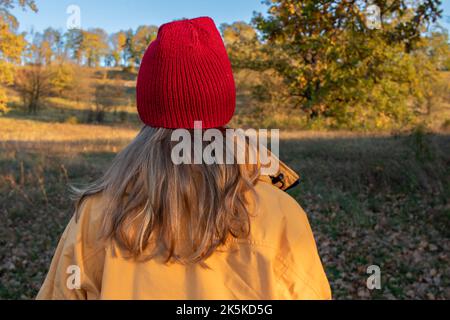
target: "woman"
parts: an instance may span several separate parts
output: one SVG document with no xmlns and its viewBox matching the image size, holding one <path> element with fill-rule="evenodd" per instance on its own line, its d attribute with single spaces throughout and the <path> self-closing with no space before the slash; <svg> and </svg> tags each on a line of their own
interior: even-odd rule
<svg viewBox="0 0 450 320">
<path fill-rule="evenodd" d="M 167 23 L 160 28 L 157 39 L 150 45 L 142 61 L 137 84 L 137 103 L 139 115 L 145 125 L 133 142 L 120 153 L 104 176 L 84 190 L 78 190 L 75 214 L 62 236 L 45 281 L 38 295 L 38 299 L 331 299 L 330 288 L 319 258 L 312 233 L 306 215 L 296 201 L 284 192 L 299 178 L 282 163 L 278 173 L 272 177 L 261 175 L 259 165 L 244 163 L 188 163 L 176 164 L 173 160 L 174 147 L 173 134 L 178 128 L 192 134 L 196 122 L 200 121 L 204 130 L 219 129 L 221 133 L 235 111 L 235 86 L 230 64 L 220 35 L 212 19 L 204 17 Z M 190 143 L 192 155 L 197 151 Z"/>
</svg>

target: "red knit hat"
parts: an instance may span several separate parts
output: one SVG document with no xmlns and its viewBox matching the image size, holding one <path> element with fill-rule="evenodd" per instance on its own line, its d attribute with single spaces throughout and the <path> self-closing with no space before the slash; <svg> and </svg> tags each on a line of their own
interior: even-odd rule
<svg viewBox="0 0 450 320">
<path fill-rule="evenodd" d="M 152 127 L 177 128 L 194 128 L 194 121 L 202 121 L 202 128 L 214 128 L 226 125 L 234 114 L 236 102 L 236 90 L 230 62 L 223 42 L 213 20 L 208 17 L 195 18 L 197 19 L 177 21 L 162 25 L 159 30 L 157 39 L 151 43 L 142 60 L 137 81 L 137 106 L 140 118 L 146 124 Z"/>
</svg>

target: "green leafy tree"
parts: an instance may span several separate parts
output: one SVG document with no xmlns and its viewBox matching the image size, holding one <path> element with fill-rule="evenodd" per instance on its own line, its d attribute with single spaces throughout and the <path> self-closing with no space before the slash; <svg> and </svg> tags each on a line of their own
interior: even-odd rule
<svg viewBox="0 0 450 320">
<path fill-rule="evenodd" d="M 302 109 L 311 120 L 319 117 L 332 119 L 331 124 L 337 126 L 382 126 L 389 122 L 395 122 L 399 124 L 410 121 L 408 98 L 411 93 L 420 91 L 416 79 L 430 79 L 432 67 L 415 65 L 423 57 L 413 52 L 422 45 L 422 34 L 427 24 L 436 20 L 440 13 L 438 0 L 429 0 L 407 5 L 412 1 L 390 0 L 376 0 L 371 3 L 379 8 L 378 28 L 372 28 L 368 16 L 369 3 L 362 1 L 332 0 L 275 0 L 266 2 L 269 6 L 268 15 L 256 14 L 253 22 L 262 35 L 265 45 L 263 49 L 271 55 L 270 66 L 282 75 L 296 106 Z"/>
</svg>

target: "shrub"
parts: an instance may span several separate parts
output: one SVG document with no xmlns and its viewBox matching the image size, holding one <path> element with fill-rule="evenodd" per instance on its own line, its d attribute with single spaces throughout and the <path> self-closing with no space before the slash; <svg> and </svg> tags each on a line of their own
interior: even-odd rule
<svg viewBox="0 0 450 320">
<path fill-rule="evenodd" d="M 70 116 L 66 118 L 64 122 L 64 123 L 71 124 L 78 124 L 79 122 L 78 118 L 75 116 Z"/>
<path fill-rule="evenodd" d="M 450 119 L 445 119 L 447 120 L 444 120 L 441 126 L 442 129 L 445 130 L 450 130 Z"/>
</svg>

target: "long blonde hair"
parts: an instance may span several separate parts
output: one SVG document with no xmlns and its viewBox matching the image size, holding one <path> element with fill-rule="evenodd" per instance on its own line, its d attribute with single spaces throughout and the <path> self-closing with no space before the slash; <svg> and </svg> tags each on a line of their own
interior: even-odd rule
<svg viewBox="0 0 450 320">
<path fill-rule="evenodd" d="M 106 197 L 104 212 L 104 221 L 101 233 L 102 239 L 109 239 L 134 258 L 149 259 L 161 256 L 168 262 L 172 260 L 183 264 L 202 262 L 231 237 L 239 238 L 248 236 L 250 232 L 250 222 L 249 201 L 255 198 L 254 186 L 259 175 L 258 166 L 231 164 L 187 164 L 175 165 L 171 159 L 171 152 L 174 144 L 171 140 L 172 129 L 144 127 L 135 139 L 122 151 L 117 155 L 112 164 L 102 177 L 85 188 L 81 189 L 74 188 L 77 213 L 85 199 L 89 196 L 100 193 Z"/>
</svg>

